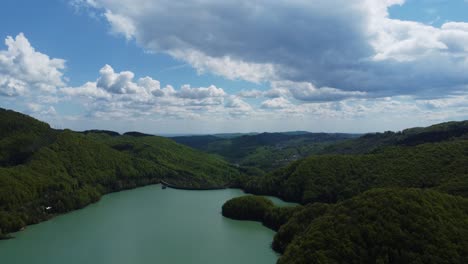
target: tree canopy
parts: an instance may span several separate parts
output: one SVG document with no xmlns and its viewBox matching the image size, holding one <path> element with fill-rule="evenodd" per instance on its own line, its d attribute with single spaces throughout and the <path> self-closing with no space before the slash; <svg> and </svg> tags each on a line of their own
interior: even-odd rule
<svg viewBox="0 0 468 264">
<path fill-rule="evenodd" d="M 196 189 L 201 188 L 224 186 L 237 178 L 240 172 L 233 166 L 221 159 L 192 149 L 165 138 L 132 133 L 124 135 L 109 131 L 88 131 L 81 133 L 65 130 L 53 130 L 49 125 L 17 112 L 0 109 L 0 230 L 5 233 L 19 230 L 23 226 L 47 219 L 56 214 L 83 207 L 98 200 L 103 194 L 153 183 L 163 180 L 172 184 Z"/>
</svg>

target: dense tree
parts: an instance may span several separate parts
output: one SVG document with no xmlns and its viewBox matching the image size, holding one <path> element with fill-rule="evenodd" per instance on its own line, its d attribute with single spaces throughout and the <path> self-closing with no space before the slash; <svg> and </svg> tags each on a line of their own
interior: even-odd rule
<svg viewBox="0 0 468 264">
<path fill-rule="evenodd" d="M 106 193 L 159 182 L 163 180 L 172 184 L 196 189 L 201 188 L 224 186 L 238 177 L 239 171 L 221 159 L 189 148 L 162 137 L 150 136 L 137 136 L 133 133 L 123 136 L 111 131 L 90 131 L 79 133 L 68 130 L 54 130 L 44 123 L 22 114 L 11 111 L 0 109 L 0 229 L 5 233 L 15 231 L 26 225 L 47 219 L 56 214 L 83 207 L 97 200 Z"/>
<path fill-rule="evenodd" d="M 351 135 L 333 134 L 279 133 L 197 139 L 189 138 L 179 139 L 217 155 L 206 154 L 176 143 L 170 139 L 134 132 L 123 134 L 102 130 L 92 130 L 79 133 L 68 130 L 54 130 L 44 123 L 22 114 L 0 108 L 0 239 L 28 224 L 45 220 L 57 214 L 83 207 L 97 200 L 106 193 L 164 181 L 180 187 L 199 189 L 230 185 L 241 187 L 252 193 L 273 195 L 304 204 L 296 207 L 277 207 L 268 199 L 252 195 L 233 199 L 223 204 L 222 214 L 235 219 L 260 221 L 267 227 L 278 231 L 272 245 L 275 250 L 283 254 L 278 263 L 467 263 L 468 256 L 468 122 L 449 122 L 425 128 L 414 128 L 395 133 L 389 132 L 365 135 L 356 139 L 344 140 Z M 312 154 L 316 155 L 298 160 L 267 174 L 262 171 L 278 167 L 292 160 L 283 158 L 298 154 L 297 158 Z M 241 164 L 235 166 L 227 163 L 220 156 Z"/>
<path fill-rule="evenodd" d="M 451 122 L 424 128 L 415 128 L 396 133 L 390 132 L 365 135 L 360 138 L 334 144 L 322 149 L 321 154 L 297 161 L 266 175 L 239 178 L 239 185 L 249 192 L 262 195 L 269 194 L 305 204 L 303 208 L 285 216 L 272 244 L 273 249 L 284 254 L 277 263 L 466 263 L 468 259 L 468 192 L 468 122 Z M 253 203 L 238 199 L 237 209 L 245 214 L 250 212 L 247 208 Z M 264 223 L 268 213 L 264 213 L 264 217 L 256 220 Z M 276 207 L 269 207 L 268 212 L 273 212 Z"/>
<path fill-rule="evenodd" d="M 423 144 L 416 146 L 397 146 L 383 148 L 371 154 L 351 155 L 325 155 L 313 156 L 299 161 L 265 176 L 245 179 L 243 186 L 247 191 L 258 194 L 267 194 L 280 196 L 286 199 L 303 203 L 316 202 L 334 203 L 346 199 L 375 187 L 410 187 L 435 189 L 449 193 L 468 197 L 468 140 L 455 140 L 444 142 Z"/>
<path fill-rule="evenodd" d="M 393 132 L 389 131 L 382 133 L 370 133 L 356 139 L 347 140 L 326 146 L 326 147 L 317 153 L 322 154 L 359 154 L 370 153 L 383 147 L 392 146 L 414 146 L 429 143 L 434 143 L 460 139 L 468 139 L 468 121 L 463 121 L 461 122 L 448 122 L 434 125 L 427 127 L 419 127 L 407 129 L 399 132 Z"/>
<path fill-rule="evenodd" d="M 465 263 L 468 259 L 468 199 L 441 193 L 436 191 L 411 188 L 376 188 L 336 204 L 313 203 L 306 206 L 286 207 L 276 207 L 266 198 L 252 195 L 232 199 L 223 205 L 223 215 L 235 219 L 258 221 L 275 230 L 279 230 L 274 239 L 273 249 L 284 254 L 277 263 Z"/>
<path fill-rule="evenodd" d="M 249 195 L 231 199 L 225 203 L 222 208 L 222 214 L 226 217 L 238 220 L 249 220 L 261 222 L 266 226 L 276 231 L 290 219 L 294 213 L 300 210 L 302 206 L 295 206 L 277 207 L 266 197 Z"/>
<path fill-rule="evenodd" d="M 242 167 L 253 167 L 265 171 L 271 171 L 282 166 L 286 165 L 292 161 L 300 159 L 319 152 L 330 144 L 357 137 L 359 135 L 351 134 L 335 134 L 319 133 L 297 132 L 283 133 L 268 133 L 240 135 L 233 135 L 230 137 L 223 137 L 223 135 L 191 136 L 176 137 L 172 138 L 177 142 L 206 152 L 215 154 L 224 158 L 229 162 L 237 164 Z"/>
<path fill-rule="evenodd" d="M 272 202 L 268 199 L 260 196 L 244 196 L 242 197 L 234 198 L 226 202 L 222 207 L 222 214 L 227 217 L 239 220 L 244 220 L 263 221 L 266 213 L 274 206 Z"/>
<path fill-rule="evenodd" d="M 302 215 L 311 213 L 311 217 L 306 217 L 302 223 L 299 219 L 293 220 L 281 228 L 275 239 L 275 243 L 283 238 L 285 230 L 297 230 L 298 232 L 287 247 L 283 256 L 279 259 L 278 263 L 424 263 L 465 263 L 468 259 L 468 199 L 440 193 L 435 191 L 415 189 L 374 189 L 343 202 L 330 206 L 322 215 L 314 216 L 316 208 L 312 206 L 304 208 Z M 306 229 L 290 225 L 307 225 Z M 300 218 L 303 216 L 296 215 L 292 218 Z"/>
</svg>

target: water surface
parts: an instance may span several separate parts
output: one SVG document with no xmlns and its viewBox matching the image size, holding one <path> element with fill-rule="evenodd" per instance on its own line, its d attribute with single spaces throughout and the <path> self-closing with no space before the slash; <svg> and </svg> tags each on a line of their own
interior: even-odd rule
<svg viewBox="0 0 468 264">
<path fill-rule="evenodd" d="M 103 264 L 151 264 L 155 263 L 168 264 L 202 263 L 245 264 L 251 263 L 260 264 L 274 264 L 278 256 L 269 248 L 275 232 L 263 227 L 260 223 L 244 221 L 235 221 L 222 217 L 221 212 L 222 204 L 229 199 L 243 195 L 241 190 L 232 189 L 211 191 L 192 191 L 169 189 L 162 190 L 160 184 L 107 195 L 97 203 L 80 210 L 63 215 L 37 225 L 29 226 L 25 231 L 14 234 L 16 239 L 0 241 L 0 255 L 1 263 L 16 264 L 80 264 L 84 263 Z M 276 204 L 287 204 L 278 199 L 273 199 Z"/>
</svg>

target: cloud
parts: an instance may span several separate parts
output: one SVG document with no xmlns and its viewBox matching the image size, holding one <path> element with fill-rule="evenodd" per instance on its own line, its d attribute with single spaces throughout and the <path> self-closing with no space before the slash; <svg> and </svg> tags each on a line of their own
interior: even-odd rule
<svg viewBox="0 0 468 264">
<path fill-rule="evenodd" d="M 466 34 L 467 23 L 446 23 L 440 28 L 416 22 L 389 18 L 388 7 L 395 5 L 404 5 L 404 0 L 377 0 L 288 1 L 217 1 L 213 0 L 201 1 L 190 0 L 185 2 L 137 0 L 95 0 L 91 6 L 97 7 L 107 18 L 111 31 L 118 32 L 127 38 L 134 38 L 139 45 L 148 51 L 166 53 L 191 65 L 201 73 L 211 73 L 231 79 L 240 79 L 257 83 L 262 82 L 289 81 L 299 83 L 312 83 L 317 87 L 327 87 L 345 92 L 366 92 L 368 96 L 428 95 L 441 96 L 457 92 L 459 86 L 467 83 L 468 57 Z M 324 88 L 323 95 L 338 92 Z"/>
<path fill-rule="evenodd" d="M 65 60 L 61 59 L 51 58 L 47 55 L 39 52 L 34 49 L 23 33 L 19 33 L 15 38 L 8 36 L 5 41 L 8 50 L 0 50 L 0 95 L 7 96 L 17 96 L 26 94 L 29 90 L 35 90 L 47 92 L 55 92 L 56 88 L 64 86 L 63 71 L 65 68 Z"/>
<path fill-rule="evenodd" d="M 272 82 L 271 86 L 273 87 L 265 91 L 255 90 L 243 90 L 237 94 L 239 97 L 246 98 L 257 98 L 262 97 L 273 98 L 277 98 L 283 96 L 287 97 L 291 95 L 288 88 L 282 87 L 276 87 L 275 83 L 279 83 L 277 82 Z"/>
<path fill-rule="evenodd" d="M 109 22 L 113 25 L 112 29 L 114 34 L 122 34 L 128 41 L 132 38 L 136 31 L 136 29 L 131 20 L 124 16 L 119 15 L 117 14 L 113 14 L 110 10 L 106 11 L 104 15 Z"/>
<path fill-rule="evenodd" d="M 28 103 L 27 106 L 29 111 L 32 112 L 38 112 L 42 109 L 42 105 L 35 103 Z"/>
<path fill-rule="evenodd" d="M 69 96 L 79 96 L 97 99 L 114 99 L 134 101 L 148 101 L 153 99 L 153 97 L 160 97 L 165 95 L 165 91 L 172 93 L 172 88 L 161 89 L 160 82 L 149 77 L 139 78 L 136 82 L 134 79 L 134 73 L 129 71 L 115 72 L 113 68 L 109 65 L 106 65 L 100 69 L 98 79 L 94 82 L 88 82 L 79 87 L 67 87 L 60 89 L 60 92 Z"/>
<path fill-rule="evenodd" d="M 115 73 L 113 68 L 109 65 L 105 65 L 100 71 L 100 76 L 97 82 L 97 87 L 101 88 L 110 92 L 110 93 L 123 94 L 134 94 L 138 92 L 139 88 L 137 84 L 133 82 L 134 74 L 129 71 L 124 71 L 119 73 Z"/>
<path fill-rule="evenodd" d="M 284 94 L 286 90 L 290 91 L 293 97 L 298 100 L 308 102 L 317 102 L 338 101 L 343 100 L 348 98 L 359 97 L 365 97 L 367 93 L 356 91 L 343 91 L 335 88 L 325 87 L 319 88 L 315 87 L 312 83 L 304 82 L 278 81 L 272 83 L 273 91 L 284 91 L 282 92 L 278 92 Z"/>
<path fill-rule="evenodd" d="M 272 88 L 265 92 L 264 91 L 264 96 L 270 98 L 277 98 L 283 96 L 290 96 L 290 94 L 289 87 L 281 87 L 279 84 L 283 82 L 291 82 L 289 81 L 278 81 L 276 82 L 272 82 Z"/>
<path fill-rule="evenodd" d="M 462 56 L 468 54 L 468 23 L 462 23 L 450 22 L 442 25 L 442 32 L 440 35 L 440 39 L 453 54 L 459 53 Z"/>
<path fill-rule="evenodd" d="M 61 90 L 59 91 L 68 96 L 77 97 L 86 97 L 96 99 L 111 99 L 112 95 L 106 91 L 97 87 L 96 82 L 88 82 L 83 85 L 82 86 L 73 88 L 74 87 L 67 87 L 60 89 Z"/>
<path fill-rule="evenodd" d="M 262 108 L 267 109 L 283 109 L 287 108 L 292 107 L 292 105 L 287 99 L 280 97 L 278 98 L 276 98 L 264 101 L 261 105 Z"/>
<path fill-rule="evenodd" d="M 270 130 L 299 129 L 319 131 L 335 131 L 337 121 L 340 125 L 339 131 L 364 131 L 375 130 L 375 122 L 381 122 L 379 128 L 396 129 L 387 123 L 399 121 L 397 128 L 444 121 L 450 118 L 466 118 L 468 110 L 467 86 L 464 93 L 436 99 L 419 99 L 411 96 L 368 98 L 359 94 L 352 94 L 331 88 L 317 88 L 310 83 L 280 82 L 271 83 L 273 88 L 281 92 L 282 96 L 270 98 L 257 105 L 252 105 L 246 102 L 239 96 L 228 94 L 221 88 L 215 86 L 203 87 L 192 87 L 186 85 L 176 89 L 168 85 L 161 89 L 159 81 L 148 77 L 135 79 L 135 74 L 127 71 L 115 72 L 110 65 L 105 65 L 94 82 L 88 82 L 78 87 L 67 87 L 59 88 L 60 102 L 79 102 L 84 109 L 84 115 L 70 118 L 59 115 L 52 104 L 58 103 L 56 96 L 37 96 L 26 104 L 26 111 L 36 116 L 57 122 L 78 122 L 92 122 L 94 127 L 105 122 L 109 125 L 128 127 L 127 123 L 139 123 L 138 128 L 147 131 L 151 124 L 166 124 L 173 121 L 172 125 L 179 126 L 188 122 L 193 125 L 202 123 L 209 126 L 227 126 L 231 129 L 237 128 L 228 124 L 246 124 L 254 130 L 265 130 L 268 125 Z M 126 89 L 109 88 L 114 85 L 121 87 L 131 86 L 135 89 Z M 261 91 L 261 97 L 267 98 L 271 91 Z M 361 120 L 373 120 L 367 124 Z M 348 123 L 348 128 L 340 126 Z M 327 100 L 321 100 L 324 95 Z M 287 126 L 280 126 L 286 122 Z M 336 97 L 330 100 L 330 96 Z M 188 129 L 183 125 L 183 129 Z"/>
<path fill-rule="evenodd" d="M 90 7 L 97 8 L 99 7 L 98 3 L 94 0 L 70 0 L 69 2 L 71 6 L 76 7 L 74 8 Z"/>
<path fill-rule="evenodd" d="M 270 100 L 264 101 L 267 103 L 264 108 L 277 108 L 275 107 L 267 107 L 272 103 L 284 102 L 285 98 L 295 99 L 307 103 L 341 101 L 350 98 L 363 98 L 367 97 L 367 93 L 358 91 L 345 91 L 329 87 L 324 87 L 318 88 L 311 83 L 307 82 L 279 81 L 272 81 L 270 85 L 271 87 L 269 90 L 263 91 L 256 90 L 242 91 L 238 94 L 239 97 L 248 98 L 257 98 L 261 97 L 277 99 L 279 100 Z"/>
<path fill-rule="evenodd" d="M 224 90 L 213 85 L 206 87 L 192 87 L 188 84 L 176 89 L 169 84 L 162 89 L 159 81 L 147 76 L 135 80 L 135 74 L 130 71 L 117 72 L 109 65 L 105 65 L 99 71 L 99 76 L 95 82 L 91 81 L 77 87 L 64 87 L 59 90 L 59 94 L 64 96 L 63 100 L 74 100 L 79 99 L 82 105 L 86 107 L 87 114 L 94 118 L 140 117 L 150 115 L 181 118 L 186 118 L 210 114 L 222 116 L 244 113 L 251 110 L 250 105 L 227 94 Z M 225 98 L 228 99 L 225 107 Z"/>
<path fill-rule="evenodd" d="M 142 1 L 88 0 L 90 8 L 96 8 L 108 20 L 113 30 L 128 39 L 133 39 L 147 51 L 167 53 L 194 66 L 201 73 L 212 73 L 231 79 L 241 79 L 270 86 L 267 90 L 247 90 L 231 93 L 215 85 L 201 87 L 161 85 L 159 81 L 150 77 L 137 78 L 132 71 L 118 71 L 107 64 L 96 73 L 96 78 L 76 87 L 70 87 L 63 75 L 65 61 L 37 52 L 21 33 L 15 38 L 7 38 L 8 49 L 0 52 L 0 94 L 9 97 L 34 93 L 36 97 L 23 97 L 27 109 L 43 115 L 55 115 L 55 108 L 61 112 L 57 102 L 71 102 L 79 104 L 86 118 L 125 124 L 132 120 L 141 120 L 141 128 L 159 120 L 181 120 L 180 124 L 203 122 L 208 127 L 228 125 L 232 129 L 238 129 L 231 124 L 248 123 L 252 130 L 263 130 L 265 124 L 274 123 L 277 130 L 292 129 L 284 123 L 295 122 L 301 126 L 316 123 L 320 130 L 322 124 L 344 131 L 343 123 L 364 130 L 371 130 L 378 126 L 372 123 L 392 119 L 377 129 L 407 121 L 407 126 L 456 118 L 468 118 L 467 91 L 468 78 L 466 74 L 468 68 L 467 23 L 449 22 L 438 28 L 414 22 L 394 20 L 388 17 L 387 7 L 392 4 L 400 4 L 404 1 L 314 1 L 236 2 L 202 1 L 195 5 L 191 0 L 182 3 Z M 196 16 L 192 15 L 191 8 L 205 11 Z M 355 125 L 365 119 L 369 120 L 366 127 Z M 264 98 L 246 102 L 242 98 Z M 337 10 L 327 11 L 337 5 L 343 5 Z M 11 103 L 18 98 L 5 98 Z M 28 100 L 37 104 L 26 105 Z"/>
<path fill-rule="evenodd" d="M 209 87 L 205 88 L 204 87 L 196 88 L 191 88 L 190 85 L 183 85 L 180 90 L 176 94 L 176 96 L 180 98 L 195 99 L 203 99 L 211 97 L 224 97 L 226 94 L 222 88 L 217 88 L 217 87 L 213 85 Z"/>
<path fill-rule="evenodd" d="M 259 90 L 243 90 L 237 94 L 239 97 L 246 98 L 255 98 L 262 97 L 264 94 L 265 93 Z"/>
<path fill-rule="evenodd" d="M 161 89 L 160 82 L 151 78 L 151 77 L 146 76 L 148 77 L 140 78 L 138 81 L 138 86 L 142 87 L 145 90 L 149 92 L 154 96 L 159 97 L 164 96 L 164 91 Z"/>
<path fill-rule="evenodd" d="M 7 96 L 16 96 L 21 95 L 25 93 L 27 89 L 27 84 L 23 81 L 13 78 L 7 75 L 0 75 L 0 95 Z"/>
<path fill-rule="evenodd" d="M 27 106 L 27 112 L 34 115 L 38 115 L 43 117 L 46 116 L 56 116 L 57 114 L 56 109 L 52 106 L 47 106 L 43 104 L 33 103 L 29 103 L 25 106 Z"/>
<path fill-rule="evenodd" d="M 240 98 L 236 96 L 229 96 L 226 101 L 224 106 L 228 109 L 228 113 L 232 116 L 242 116 L 250 114 L 253 109 L 251 105 L 244 101 Z"/>
<path fill-rule="evenodd" d="M 242 60 L 233 58 L 232 56 L 226 55 L 219 57 L 213 57 L 195 50 L 170 50 L 169 54 L 178 59 L 184 60 L 193 66 L 197 70 L 200 75 L 207 72 L 222 76 L 230 80 L 241 79 L 255 83 L 259 83 L 271 79 L 275 76 L 275 65 L 266 63 L 254 63 L 242 61 Z"/>
</svg>

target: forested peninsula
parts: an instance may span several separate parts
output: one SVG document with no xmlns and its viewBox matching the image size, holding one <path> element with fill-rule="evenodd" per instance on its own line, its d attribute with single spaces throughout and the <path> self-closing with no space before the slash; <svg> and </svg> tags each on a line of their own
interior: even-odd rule
<svg viewBox="0 0 468 264">
<path fill-rule="evenodd" d="M 257 195 L 272 195 L 304 205 L 290 208 L 275 207 L 261 197 L 251 196 L 236 198 L 225 203 L 222 214 L 233 219 L 260 221 L 266 226 L 278 231 L 271 247 L 282 255 L 277 263 L 466 263 L 468 259 L 468 121 L 444 123 L 425 128 L 414 128 L 395 133 L 391 132 L 368 134 L 358 138 L 340 142 L 322 149 L 322 153 L 311 156 L 259 177 L 241 177 L 239 184 L 244 190 Z M 276 218 L 275 227 L 267 217 L 275 209 L 283 218 Z"/>
</svg>

